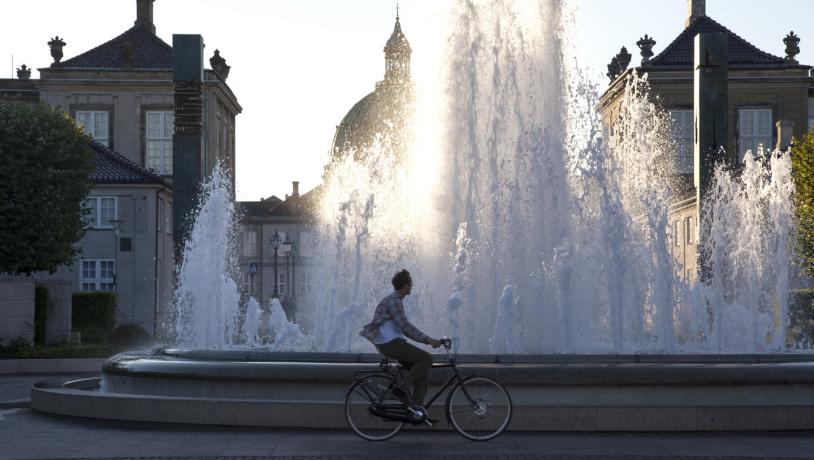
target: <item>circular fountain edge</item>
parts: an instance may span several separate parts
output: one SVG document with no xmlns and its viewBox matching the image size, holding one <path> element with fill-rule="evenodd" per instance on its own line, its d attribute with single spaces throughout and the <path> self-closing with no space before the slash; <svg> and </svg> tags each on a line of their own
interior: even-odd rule
<svg viewBox="0 0 814 460">
<path fill-rule="evenodd" d="M 731 356 L 729 362 L 712 362 L 701 355 L 696 362 L 653 362 L 661 358 L 630 357 L 623 359 L 589 355 L 559 363 L 560 357 L 538 356 L 537 362 L 501 363 L 489 358 L 486 362 L 468 362 L 460 365 L 465 374 L 476 373 L 493 377 L 507 385 L 515 404 L 511 430 L 593 431 L 814 430 L 814 355 Z M 127 382 L 137 391 L 130 394 L 88 391 L 102 379 L 87 379 L 59 385 L 34 385 L 30 407 L 43 412 L 94 418 L 155 422 L 255 426 L 325 428 L 344 428 L 343 399 L 354 370 L 376 370 L 376 355 L 336 354 L 352 362 L 310 362 L 294 360 L 302 355 L 264 353 L 242 361 L 226 352 L 206 352 L 193 359 L 180 358 L 179 354 L 127 353 L 115 356 L 105 366 L 106 383 L 113 386 Z M 226 390 L 218 396 L 199 393 L 204 388 Z M 441 384 L 441 371 L 436 371 L 430 386 Z M 441 403 L 430 410 L 442 421 Z M 220 375 L 201 373 L 201 369 L 219 369 Z M 216 362 L 215 355 L 225 359 Z M 186 372 L 190 366 L 197 372 Z"/>
</svg>

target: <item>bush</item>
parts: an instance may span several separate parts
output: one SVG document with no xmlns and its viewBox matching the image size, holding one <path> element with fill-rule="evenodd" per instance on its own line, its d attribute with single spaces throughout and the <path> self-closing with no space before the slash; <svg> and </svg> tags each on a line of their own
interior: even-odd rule
<svg viewBox="0 0 814 460">
<path fill-rule="evenodd" d="M 35 307 L 34 330 L 35 328 L 34 343 L 37 345 L 44 345 L 45 342 L 47 314 L 48 292 L 44 286 L 35 286 Z"/>
<path fill-rule="evenodd" d="M 128 324 L 117 327 L 110 336 L 110 343 L 117 347 L 126 348 L 144 346 L 150 343 L 151 337 L 144 328 L 136 324 Z"/>
<path fill-rule="evenodd" d="M 67 344 L 46 347 L 42 346 L 32 346 L 25 343 L 19 343 L 0 348 L 0 359 L 39 359 L 92 358 L 104 358 L 112 356 L 121 351 L 110 344 L 88 344 L 76 346 Z"/>
<path fill-rule="evenodd" d="M 788 338 L 791 346 L 798 345 L 809 346 L 814 345 L 814 289 L 801 289 L 792 291 L 789 306 L 789 331 Z"/>
<path fill-rule="evenodd" d="M 72 329 L 81 332 L 83 342 L 92 343 L 106 342 L 111 335 L 115 322 L 116 298 L 114 293 L 108 292 L 82 292 L 72 294 Z"/>
</svg>

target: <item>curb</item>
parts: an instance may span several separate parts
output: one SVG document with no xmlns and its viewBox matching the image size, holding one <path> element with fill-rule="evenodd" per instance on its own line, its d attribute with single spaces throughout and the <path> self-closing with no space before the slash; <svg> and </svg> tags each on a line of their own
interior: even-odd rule
<svg viewBox="0 0 814 460">
<path fill-rule="evenodd" d="M 18 400 L 0 401 L 0 409 L 13 409 L 20 408 L 29 407 L 30 403 L 30 399 L 20 399 Z"/>
<path fill-rule="evenodd" d="M 102 367 L 109 358 L 70 358 L 66 359 L 4 359 L 0 360 L 0 375 L 29 374 L 49 374 L 72 373 L 101 373 Z"/>
</svg>

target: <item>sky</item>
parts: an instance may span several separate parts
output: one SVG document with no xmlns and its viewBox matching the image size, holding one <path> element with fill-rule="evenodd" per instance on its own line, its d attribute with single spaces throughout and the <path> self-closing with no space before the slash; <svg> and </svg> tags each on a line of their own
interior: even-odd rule
<svg viewBox="0 0 814 460">
<path fill-rule="evenodd" d="M 237 96 L 244 112 L 237 117 L 237 199 L 254 201 L 266 196 L 291 194 L 291 181 L 299 181 L 301 193 L 319 185 L 336 126 L 355 102 L 371 92 L 384 73 L 383 47 L 394 26 L 396 0 L 155 0 L 154 19 L 158 36 L 171 45 L 173 33 L 196 33 L 204 36 L 206 62 L 217 47 L 232 68 L 227 82 Z M 46 67 L 52 62 L 47 43 L 55 34 L 66 40 L 65 60 L 110 40 L 132 26 L 136 15 L 136 0 L 33 0 L 4 2 L 0 23 L 0 65 L 0 78 L 11 78 L 22 63 L 34 68 Z M 623 45 L 633 54 L 632 66 L 641 60 L 635 42 L 646 33 L 655 38 L 656 55 L 683 30 L 687 11 L 686 0 L 581 0 L 574 29 L 579 63 L 598 83 L 607 84 L 606 65 Z M 814 14 L 814 0 L 707 0 L 707 14 L 762 50 L 784 57 L 783 37 L 792 29 L 801 37 L 799 62 L 814 65 L 814 33 L 810 27 Z M 421 65 L 434 60 L 421 58 L 439 53 L 444 12 L 453 0 L 400 0 L 401 26 L 413 49 L 413 74 L 418 78 L 433 71 Z M 39 78 L 35 69 L 31 78 Z"/>
</svg>

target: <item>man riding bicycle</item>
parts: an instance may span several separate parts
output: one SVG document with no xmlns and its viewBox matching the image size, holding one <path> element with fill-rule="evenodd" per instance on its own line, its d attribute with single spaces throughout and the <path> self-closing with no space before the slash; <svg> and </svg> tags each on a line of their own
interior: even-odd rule
<svg viewBox="0 0 814 460">
<path fill-rule="evenodd" d="M 432 355 L 407 342 L 405 335 L 416 342 L 430 345 L 434 348 L 441 347 L 441 341 L 430 337 L 409 322 L 404 312 L 403 299 L 411 293 L 412 281 L 410 273 L 403 269 L 393 276 L 392 283 L 395 291 L 382 299 L 375 310 L 373 321 L 366 325 L 359 334 L 372 341 L 377 350 L 385 356 L 396 360 L 409 371 L 403 378 L 400 383 L 406 387 L 413 385 L 413 398 L 414 404 L 421 406 L 421 411 L 426 414 L 423 406 L 427 388 L 428 375 L 433 363 Z M 393 392 L 405 405 L 409 402 L 406 395 L 397 390 Z"/>
</svg>

